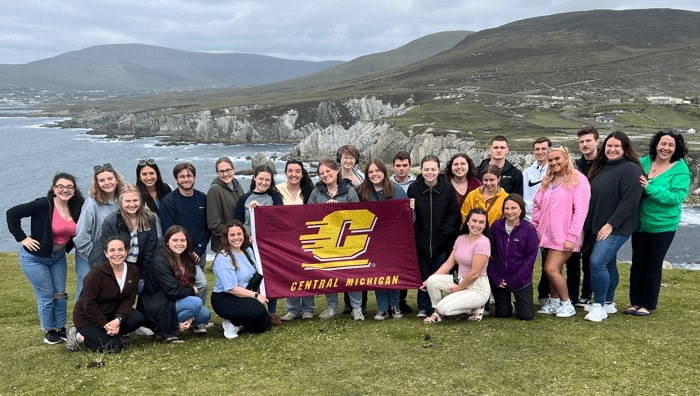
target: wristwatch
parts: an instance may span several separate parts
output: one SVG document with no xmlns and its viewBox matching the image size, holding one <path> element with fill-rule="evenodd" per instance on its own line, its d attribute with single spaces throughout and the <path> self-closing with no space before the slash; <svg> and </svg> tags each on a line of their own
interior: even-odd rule
<svg viewBox="0 0 700 396">
<path fill-rule="evenodd" d="M 121 323 L 123 320 L 123 316 L 121 315 L 116 315 L 115 318 L 116 319 Z"/>
<path fill-rule="evenodd" d="M 255 299 L 258 299 L 259 295 L 259 293 L 255 293 L 254 296 Z"/>
</svg>

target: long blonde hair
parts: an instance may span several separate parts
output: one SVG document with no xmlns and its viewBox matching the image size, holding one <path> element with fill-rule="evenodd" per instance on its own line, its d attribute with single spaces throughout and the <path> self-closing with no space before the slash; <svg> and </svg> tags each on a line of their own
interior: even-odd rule
<svg viewBox="0 0 700 396">
<path fill-rule="evenodd" d="M 125 184 L 119 191 L 118 199 L 119 201 L 119 206 L 118 210 L 130 231 L 135 227 L 137 232 L 149 231 L 151 228 L 151 218 L 153 215 L 147 210 L 142 196 L 138 188 L 132 184 Z M 130 224 L 130 221 L 122 209 L 122 200 L 125 193 L 134 193 L 139 197 L 140 205 L 136 214 L 137 218 L 136 224 Z"/>
<path fill-rule="evenodd" d="M 549 147 L 547 155 L 554 151 L 558 151 L 564 154 L 567 160 L 564 165 L 563 185 L 568 188 L 578 184 L 579 180 L 573 159 L 565 146 L 561 145 L 557 146 Z M 554 172 L 551 167 L 548 167 L 547 171 L 542 181 L 541 188 L 543 190 L 547 189 L 554 181 L 557 176 Z"/>
</svg>

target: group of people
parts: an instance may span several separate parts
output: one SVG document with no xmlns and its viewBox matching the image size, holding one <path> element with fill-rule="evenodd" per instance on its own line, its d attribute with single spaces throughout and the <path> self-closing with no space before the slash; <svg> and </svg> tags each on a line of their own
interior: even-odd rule
<svg viewBox="0 0 700 396">
<path fill-rule="evenodd" d="M 216 176 L 206 194 L 195 189 L 196 169 L 190 162 L 179 163 L 173 168 L 174 190 L 164 180 L 154 159 L 138 160 L 135 185 L 127 184 L 110 164 L 96 165 L 88 198 L 84 198 L 72 174 L 57 173 L 46 196 L 7 210 L 9 230 L 21 245 L 19 262 L 35 293 L 45 343 L 52 345 L 66 340 L 66 350 L 75 351 L 83 346 L 100 351 L 121 350 L 128 344 L 127 333 L 134 331 L 171 343 L 183 343 L 179 335 L 189 329 L 203 335 L 211 325 L 211 313 L 206 304 L 208 284 L 203 272 L 209 241 L 215 256 L 213 267 L 215 282 L 211 295 L 211 307 L 221 319 L 225 338 L 236 338 L 241 330 L 259 334 L 284 321 L 314 318 L 315 297 L 286 298 L 286 315 L 276 315 L 277 301 L 266 297 L 259 288 L 259 265 L 253 256 L 249 210 L 260 205 L 328 204 L 405 198 L 414 213 L 414 233 L 422 284 L 417 293 L 417 316 L 427 323 L 441 322 L 444 316 L 463 314 L 478 322 L 485 314 L 529 320 L 535 318 L 533 272 L 538 253 L 542 255 L 542 277 L 537 291 L 542 313 L 565 317 L 576 315 L 575 305 L 583 305 L 588 312 L 584 319 L 599 322 L 617 311 L 614 297 L 619 278 L 615 253 L 631 235 L 633 254 L 630 276 L 630 307 L 624 313 L 645 317 L 654 311 L 658 301 L 662 263 L 679 223 L 682 203 L 690 186 L 690 172 L 683 158 L 687 152 L 683 136 L 673 131 L 662 130 L 652 137 L 648 155 L 639 159 L 623 131 L 612 132 L 598 149 L 599 137 L 595 128 L 587 127 L 577 132 L 582 157 L 575 161 L 567 148 L 542 137 L 532 144 L 536 162 L 522 173 L 506 159 L 509 144 L 503 135 L 492 138 L 488 157 L 478 167 L 464 152 L 451 157 L 443 172 L 439 158 L 431 154 L 421 159 L 419 176 L 412 175 L 410 153 L 401 150 L 393 157 L 393 175 L 381 159 L 368 159 L 363 171 L 359 171 L 360 152 L 353 144 L 340 147 L 335 158 L 322 158 L 318 164 L 319 181 L 314 185 L 302 161 L 290 158 L 285 165 L 286 182 L 275 186 L 274 171 L 265 165 L 255 168 L 249 191 L 245 194 L 229 157 L 215 161 Z M 377 312 L 373 319 L 399 318 L 413 311 L 406 300 L 407 290 L 375 290 Z M 67 330 L 66 253 L 76 247 L 76 300 L 73 312 L 73 326 Z M 346 292 L 343 311 L 356 320 L 365 320 L 367 292 Z M 318 317 L 328 320 L 340 314 L 338 294 L 326 294 L 326 307 Z M 31 232 L 25 234 L 20 220 L 31 217 Z M 489 301 L 492 297 L 494 312 L 490 314 Z"/>
</svg>

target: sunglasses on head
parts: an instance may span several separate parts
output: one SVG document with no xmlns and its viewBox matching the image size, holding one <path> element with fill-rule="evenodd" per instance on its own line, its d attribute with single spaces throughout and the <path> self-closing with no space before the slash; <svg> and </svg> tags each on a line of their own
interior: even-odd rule
<svg viewBox="0 0 700 396">
<path fill-rule="evenodd" d="M 138 165 L 144 166 L 145 165 L 155 165 L 156 163 L 154 159 L 150 158 L 145 158 L 147 159 L 142 159 L 138 160 Z"/>
<path fill-rule="evenodd" d="M 557 144 L 559 145 L 554 145 L 548 148 L 547 151 L 550 152 L 556 149 L 557 150 L 561 150 L 568 154 L 569 153 L 567 148 L 563 145 L 561 144 Z"/>
<path fill-rule="evenodd" d="M 106 163 L 102 165 L 98 165 L 94 166 L 94 173 L 100 173 L 104 171 L 112 171 L 114 170 L 111 164 L 112 163 Z"/>
<path fill-rule="evenodd" d="M 662 135 L 668 135 L 679 136 L 680 134 L 677 130 L 665 129 L 661 131 Z"/>
</svg>

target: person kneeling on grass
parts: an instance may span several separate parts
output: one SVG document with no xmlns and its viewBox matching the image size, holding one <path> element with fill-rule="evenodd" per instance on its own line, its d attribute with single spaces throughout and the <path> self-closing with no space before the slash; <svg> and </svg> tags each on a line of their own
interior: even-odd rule
<svg viewBox="0 0 700 396">
<path fill-rule="evenodd" d="M 488 230 L 487 212 L 481 208 L 475 208 L 469 212 L 457 238 L 451 253 L 447 260 L 422 285 L 420 290 L 427 291 L 434 311 L 432 315 L 424 319 L 424 323 L 429 324 L 440 322 L 443 316 L 449 316 L 472 312 L 471 320 L 480 321 L 483 315 L 484 306 L 490 296 L 490 288 L 487 273 L 487 266 L 491 251 L 490 241 L 487 236 Z M 456 263 L 459 267 L 457 280 L 449 273 Z M 443 298 L 442 291 L 450 293 Z"/>
<path fill-rule="evenodd" d="M 106 240 L 104 252 L 107 261 L 102 261 L 86 275 L 82 291 L 73 311 L 73 318 L 75 325 L 68 330 L 65 348 L 67 352 L 76 352 L 84 345 L 99 352 L 122 351 L 128 344 L 124 337 L 128 333 L 140 327 L 144 322 L 145 318 L 140 312 L 133 309 L 139 282 L 139 269 L 135 265 L 126 263 L 127 251 L 127 243 L 118 236 L 111 236 Z"/>
<path fill-rule="evenodd" d="M 223 320 L 224 336 L 229 339 L 236 338 L 242 327 L 253 333 L 263 333 L 271 328 L 271 319 L 264 304 L 268 302 L 266 296 L 248 288 L 250 281 L 256 273 L 249 235 L 243 223 L 237 219 L 225 223 L 221 230 L 221 247 L 213 262 L 213 270 L 216 278 L 211 300 L 212 308 Z"/>
</svg>

